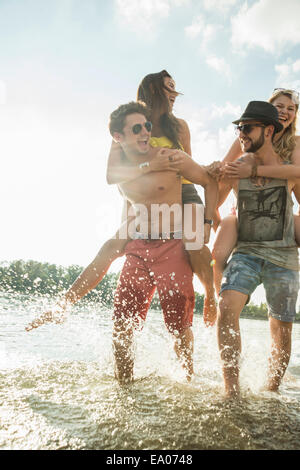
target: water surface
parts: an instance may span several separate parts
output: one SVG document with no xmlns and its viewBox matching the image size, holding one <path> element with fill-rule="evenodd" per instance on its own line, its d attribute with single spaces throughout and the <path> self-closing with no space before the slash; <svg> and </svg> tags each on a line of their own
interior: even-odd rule
<svg viewBox="0 0 300 470">
<path fill-rule="evenodd" d="M 0 449 L 107 449 L 165 449 L 169 450 L 224 449 L 300 449 L 300 324 L 293 325 L 293 350 L 290 364 L 279 394 L 261 391 L 266 377 L 269 342 L 268 321 L 241 319 L 243 354 L 241 372 L 242 398 L 236 402 L 225 401 L 223 397 L 223 383 L 215 330 L 204 328 L 202 316 L 195 316 L 193 329 L 195 336 L 195 377 L 192 383 L 188 384 L 173 351 L 173 343 L 165 328 L 160 311 L 150 311 L 144 330 L 136 336 L 136 352 L 135 383 L 121 388 L 114 379 L 111 340 L 112 325 L 111 312 L 94 304 L 79 304 L 74 308 L 66 323 L 61 325 L 46 325 L 27 334 L 23 327 L 44 308 L 48 300 L 4 293 L 0 297 Z"/>
</svg>

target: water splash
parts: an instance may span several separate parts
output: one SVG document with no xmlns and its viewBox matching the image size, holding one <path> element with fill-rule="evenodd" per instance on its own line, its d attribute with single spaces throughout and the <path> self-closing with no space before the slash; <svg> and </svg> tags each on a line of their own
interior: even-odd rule
<svg viewBox="0 0 300 470">
<path fill-rule="evenodd" d="M 226 401 L 223 397 L 223 382 L 215 328 L 204 328 L 202 317 L 196 316 L 193 327 L 195 339 L 195 376 L 191 383 L 186 382 L 184 373 L 176 358 L 172 340 L 166 329 L 160 312 L 150 311 L 143 331 L 135 337 L 135 383 L 120 388 L 115 379 L 111 344 L 112 324 L 112 312 L 104 309 L 93 303 L 77 305 L 66 323 L 61 325 L 46 325 L 30 333 L 24 332 L 24 326 L 49 300 L 20 296 L 1 296 L 0 311 L 2 327 L 0 342 L 0 400 L 1 408 L 0 449 L 238 449 L 295 449 L 299 447 L 300 425 L 300 371 L 299 367 L 300 335 L 299 325 L 295 325 L 293 334 L 294 352 L 290 365 L 279 395 L 260 391 L 265 379 L 269 346 L 268 322 L 252 320 L 241 320 L 243 351 L 241 370 L 242 397 L 237 401 Z"/>
</svg>

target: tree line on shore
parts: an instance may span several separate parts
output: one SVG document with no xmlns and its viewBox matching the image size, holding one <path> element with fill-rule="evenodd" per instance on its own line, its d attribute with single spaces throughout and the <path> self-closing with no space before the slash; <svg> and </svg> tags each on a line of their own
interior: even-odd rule
<svg viewBox="0 0 300 470">
<path fill-rule="evenodd" d="M 38 295 L 57 296 L 71 285 L 79 275 L 83 268 L 77 265 L 73 265 L 66 267 L 60 266 L 53 264 L 34 261 L 15 260 L 10 262 L 4 262 L 0 263 L 0 291 L 5 292 Z M 95 289 L 85 296 L 84 301 L 97 301 L 104 307 L 112 307 L 114 294 L 115 289 L 118 281 L 119 273 L 108 273 L 98 285 Z M 262 302 L 259 306 L 251 303 L 244 307 L 243 311 L 241 316 L 246 318 L 267 319 L 268 315 L 267 305 Z M 195 292 L 196 299 L 195 310 L 195 314 L 202 314 L 203 308 L 204 296 Z M 156 293 L 151 304 L 151 309 L 160 309 L 159 297 Z M 300 321 L 300 312 L 298 312 L 295 320 Z"/>
</svg>

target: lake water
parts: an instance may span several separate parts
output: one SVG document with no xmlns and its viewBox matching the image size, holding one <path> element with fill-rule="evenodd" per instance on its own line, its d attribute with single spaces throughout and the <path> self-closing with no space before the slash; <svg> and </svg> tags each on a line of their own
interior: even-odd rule
<svg viewBox="0 0 300 470">
<path fill-rule="evenodd" d="M 241 368 L 242 397 L 239 401 L 230 402 L 223 399 L 223 382 L 215 329 L 205 329 L 202 316 L 195 316 L 193 329 L 195 337 L 195 378 L 188 384 L 173 351 L 173 343 L 165 328 L 160 311 L 150 311 L 143 331 L 136 336 L 136 352 L 135 383 L 124 387 L 119 386 L 114 378 L 111 339 L 112 324 L 111 311 L 100 309 L 98 304 L 77 304 L 65 324 L 59 325 L 46 325 L 30 332 L 25 332 L 24 326 L 44 309 L 48 300 L 19 295 L 1 294 L 0 299 L 0 449 L 32 449 L 36 450 L 77 449 L 193 450 L 214 449 L 300 449 L 300 324 L 294 324 L 292 358 L 279 394 L 260 391 L 265 381 L 269 349 L 269 333 L 267 321 L 241 319 L 243 354 Z"/>
</svg>

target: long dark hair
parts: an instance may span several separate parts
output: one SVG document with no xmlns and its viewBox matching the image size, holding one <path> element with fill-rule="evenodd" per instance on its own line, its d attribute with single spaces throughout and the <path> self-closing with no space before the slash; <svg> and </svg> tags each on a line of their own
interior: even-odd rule
<svg viewBox="0 0 300 470">
<path fill-rule="evenodd" d="M 162 70 L 161 72 L 150 74 L 144 77 L 138 88 L 137 95 L 137 100 L 145 103 L 150 110 L 150 114 L 154 108 L 161 108 L 162 106 L 167 109 L 169 105 L 167 98 L 164 92 L 165 87 L 163 78 L 168 77 L 172 78 L 170 74 L 165 70 Z M 161 129 L 166 137 L 170 139 L 174 145 L 174 148 L 180 149 L 181 147 L 179 140 L 179 135 L 181 128 L 180 122 L 178 120 L 171 112 L 165 112 L 160 116 L 159 123 Z"/>
</svg>

